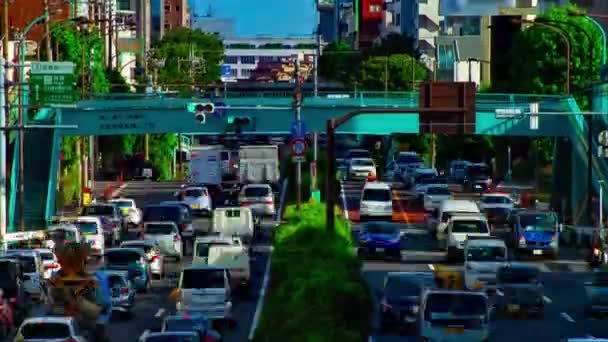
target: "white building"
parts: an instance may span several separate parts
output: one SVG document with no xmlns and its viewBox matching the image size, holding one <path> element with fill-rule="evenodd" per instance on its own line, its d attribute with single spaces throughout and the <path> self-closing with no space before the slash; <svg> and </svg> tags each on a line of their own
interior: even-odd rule
<svg viewBox="0 0 608 342">
<path fill-rule="evenodd" d="M 140 41 L 137 36 L 137 20 L 136 1 L 123 0 L 117 3 L 112 1 L 114 5 L 112 9 L 114 22 L 115 24 L 112 38 L 108 33 L 107 37 L 111 40 L 113 51 L 113 57 L 112 64 L 121 74 L 129 84 L 134 84 L 136 76 L 136 66 L 137 54 L 141 52 Z"/>
<path fill-rule="evenodd" d="M 250 38 L 246 38 L 228 39 L 224 40 L 225 51 L 224 64 L 229 65 L 231 70 L 231 78 L 237 80 L 248 80 L 261 63 L 268 63 L 281 62 L 288 58 L 292 58 L 299 55 L 303 55 L 306 62 L 313 63 L 316 52 L 316 41 L 314 37 L 288 37 L 284 38 L 268 37 L 254 37 Z"/>
</svg>

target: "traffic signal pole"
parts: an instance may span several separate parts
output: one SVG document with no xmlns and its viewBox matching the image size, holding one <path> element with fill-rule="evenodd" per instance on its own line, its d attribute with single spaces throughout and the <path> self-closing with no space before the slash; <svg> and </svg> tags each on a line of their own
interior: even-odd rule
<svg viewBox="0 0 608 342">
<path fill-rule="evenodd" d="M 296 86 L 295 93 L 296 91 L 295 106 L 295 118 L 296 122 L 300 122 L 301 118 L 301 101 L 300 74 L 299 72 L 300 66 L 299 56 L 297 56 L 295 66 L 295 82 Z M 300 159 L 296 163 L 296 174 L 297 194 L 297 198 L 296 207 L 299 212 L 301 206 L 302 200 L 302 165 Z"/>
</svg>

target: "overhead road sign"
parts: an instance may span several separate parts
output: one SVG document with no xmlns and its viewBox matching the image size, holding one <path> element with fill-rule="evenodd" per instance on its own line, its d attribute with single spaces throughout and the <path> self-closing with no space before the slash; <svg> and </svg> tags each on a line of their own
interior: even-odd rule
<svg viewBox="0 0 608 342">
<path fill-rule="evenodd" d="M 522 109 L 518 108 L 506 108 L 502 109 L 496 109 L 495 112 L 495 116 L 497 119 L 518 118 L 522 117 L 523 113 Z"/>
<path fill-rule="evenodd" d="M 291 129 L 291 133 L 293 138 L 304 138 L 306 135 L 306 127 L 305 123 L 301 120 L 297 120 L 293 122 Z"/>
<path fill-rule="evenodd" d="M 63 104 L 70 104 L 79 100 L 79 95 L 75 89 L 76 80 L 74 74 L 74 63 L 68 62 L 32 62 L 31 67 L 31 74 L 29 80 L 31 103 L 38 105 Z"/>
</svg>

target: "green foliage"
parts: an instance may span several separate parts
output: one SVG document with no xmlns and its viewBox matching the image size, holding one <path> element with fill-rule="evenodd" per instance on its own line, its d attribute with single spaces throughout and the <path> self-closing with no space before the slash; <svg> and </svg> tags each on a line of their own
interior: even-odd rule
<svg viewBox="0 0 608 342">
<path fill-rule="evenodd" d="M 150 135 L 149 145 L 150 151 L 150 158 L 154 168 L 159 171 L 158 180 L 171 180 L 171 169 L 173 153 L 178 144 L 177 134 L 166 133 L 168 134 L 158 134 Z"/>
<path fill-rule="evenodd" d="M 360 272 L 360 262 L 353 252 L 350 227 L 346 220 L 338 216 L 336 220 L 336 230 L 332 233 L 327 232 L 325 226 L 325 213 L 323 204 L 304 204 L 298 212 L 293 206 L 286 208 L 286 222 L 279 226 L 276 231 L 271 269 L 271 283 L 265 301 L 259 325 L 254 340 L 260 342 L 272 341 L 315 342 L 335 341 L 348 342 L 365 341 L 370 334 L 373 308 L 370 292 Z"/>
<path fill-rule="evenodd" d="M 566 79 L 566 46 L 562 37 L 551 29 L 538 25 L 534 25 L 524 30 L 518 35 L 511 53 L 512 79 L 508 84 L 498 85 L 503 90 L 508 90 L 523 93 L 554 94 L 564 94 Z M 589 109 L 589 90 L 592 82 L 599 77 L 602 46 L 601 32 L 589 21 L 583 17 L 569 15 L 569 12 L 581 12 L 574 4 L 561 7 L 553 7 L 548 11 L 538 17 L 536 21 L 542 21 L 563 31 L 567 35 L 571 51 L 570 75 L 571 79 L 571 91 L 582 109 Z M 591 43 L 586 36 L 585 32 L 591 37 Z M 589 59 L 592 51 L 594 60 Z M 567 22 L 571 25 L 556 22 Z"/>
<path fill-rule="evenodd" d="M 438 166 L 447 166 L 450 161 L 457 158 L 477 162 L 489 162 L 489 159 L 485 160 L 479 158 L 492 158 L 495 152 L 494 145 L 494 140 L 489 136 L 465 135 L 461 135 L 457 136 L 453 135 L 445 135 L 437 134 L 436 147 L 436 158 Z"/>
<path fill-rule="evenodd" d="M 127 83 L 125 79 L 119 71 L 115 69 L 106 69 L 106 77 L 110 85 L 109 90 L 110 93 L 127 93 L 131 92 L 131 88 Z"/>
<path fill-rule="evenodd" d="M 383 56 L 372 56 L 361 63 L 358 84 L 362 89 L 369 90 L 381 90 L 385 89 L 385 80 L 386 80 L 389 91 L 412 90 L 412 83 L 416 84 L 420 80 L 426 79 L 427 71 L 425 67 L 412 57 L 406 54 L 394 54 L 387 57 Z"/>
<path fill-rule="evenodd" d="M 162 40 L 156 43 L 153 48 L 153 57 L 157 59 L 164 59 L 165 63 L 163 67 L 159 69 L 159 83 L 176 89 L 186 91 L 190 88 L 190 84 L 206 84 L 218 80 L 220 76 L 220 64 L 224 57 L 223 53 L 224 49 L 222 41 L 215 35 L 201 32 L 182 27 L 170 31 L 166 33 Z M 200 58 L 204 61 L 199 66 L 193 66 L 188 62 L 184 62 L 190 60 L 191 53 L 196 57 Z M 170 85 L 178 85 L 180 84 L 184 86 L 173 87 Z M 151 69 L 155 66 L 150 65 Z"/>
<path fill-rule="evenodd" d="M 349 44 L 341 42 L 333 42 L 326 46 L 319 60 L 319 68 L 320 76 L 325 79 L 341 81 L 347 84 L 352 84 L 356 80 L 358 67 L 361 61 L 361 57 L 358 52 L 354 51 Z"/>
</svg>

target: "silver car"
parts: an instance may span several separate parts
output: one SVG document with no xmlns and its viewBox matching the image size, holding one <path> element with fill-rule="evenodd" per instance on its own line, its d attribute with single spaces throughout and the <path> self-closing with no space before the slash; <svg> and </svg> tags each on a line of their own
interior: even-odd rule
<svg viewBox="0 0 608 342">
<path fill-rule="evenodd" d="M 151 273 L 162 278 L 164 274 L 164 258 L 160 251 L 159 245 L 157 241 L 147 240 L 129 240 L 121 243 L 120 248 L 137 248 L 142 249 L 148 258 L 148 262 L 150 265 Z"/>
</svg>

